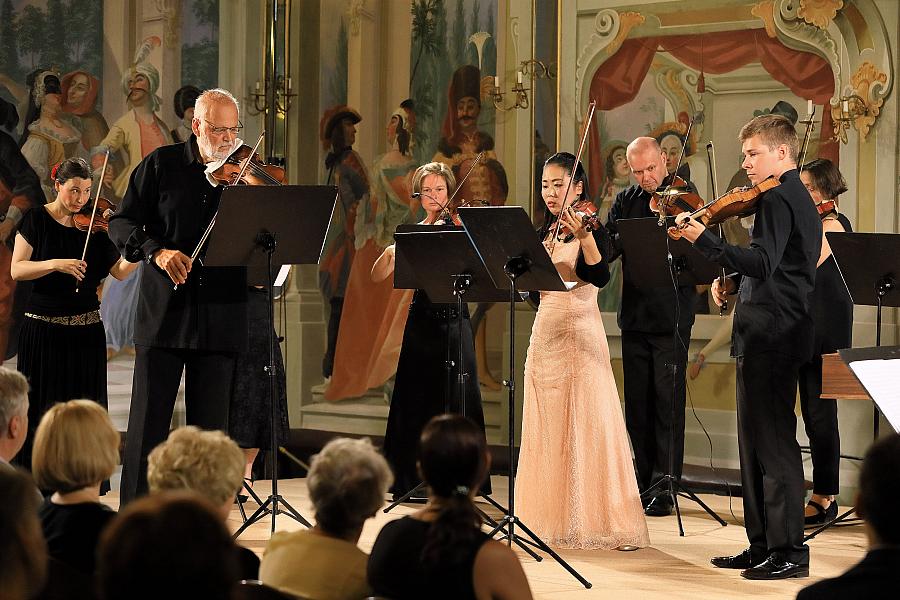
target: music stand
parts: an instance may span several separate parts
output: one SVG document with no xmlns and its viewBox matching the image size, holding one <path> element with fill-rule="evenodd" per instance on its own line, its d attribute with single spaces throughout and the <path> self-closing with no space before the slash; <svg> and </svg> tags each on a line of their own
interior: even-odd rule
<svg viewBox="0 0 900 600">
<path fill-rule="evenodd" d="M 515 303 L 520 291 L 565 291 L 570 288 L 562 281 L 546 250 L 533 229 L 533 225 L 527 213 L 520 206 L 501 206 L 497 207 L 459 207 L 458 214 L 475 249 L 497 288 L 508 286 L 509 320 L 509 379 L 504 382 L 508 389 L 508 506 L 507 510 L 489 498 L 492 504 L 505 513 L 491 532 L 491 537 L 502 531 L 509 545 L 527 543 L 548 554 L 588 589 L 593 586 L 532 531 L 515 515 L 513 465 L 514 459 L 515 403 Z M 515 534 L 517 524 L 531 540 Z M 539 562 L 541 557 L 531 554 Z"/>
<path fill-rule="evenodd" d="M 495 287 L 465 232 L 459 226 L 441 226 L 422 225 L 416 226 L 399 227 L 394 237 L 396 241 L 395 257 L 394 289 L 422 289 L 433 303 L 455 303 L 457 311 L 456 320 L 457 339 L 455 364 L 451 358 L 450 316 L 448 318 L 447 355 L 446 359 L 447 383 L 445 391 L 445 413 L 453 412 L 451 384 L 453 366 L 457 366 L 457 377 L 459 414 L 466 416 L 466 382 L 469 376 L 464 370 L 462 337 L 463 307 L 463 295 L 467 302 L 506 300 L 506 292 Z M 392 503 L 382 511 L 388 512 L 426 487 L 425 482 L 421 482 Z"/>
<path fill-rule="evenodd" d="M 337 199 L 337 188 L 333 186 L 286 186 L 230 186 L 223 191 L 216 218 L 216 226 L 203 260 L 205 266 L 246 266 L 248 271 L 247 285 L 266 285 L 269 293 L 269 362 L 265 369 L 268 377 L 271 414 L 271 452 L 272 484 L 271 494 L 234 534 L 235 539 L 251 525 L 271 514 L 271 532 L 275 531 L 277 514 L 284 514 L 311 528 L 310 523 L 278 493 L 278 410 L 276 382 L 273 289 L 275 275 L 281 264 L 317 264 L 323 252 L 325 237 Z"/>
<path fill-rule="evenodd" d="M 617 226 L 623 248 L 623 254 L 627 259 L 623 264 L 627 277 L 639 287 L 646 289 L 679 286 L 708 284 L 718 276 L 720 267 L 704 257 L 685 239 L 673 240 L 667 236 L 667 230 L 674 222 L 674 218 L 668 217 L 664 226 L 660 227 L 657 218 L 618 219 Z M 675 477 L 674 450 L 675 392 L 674 388 L 670 404 L 669 445 L 669 470 L 642 492 L 646 495 L 654 489 L 662 489 L 674 505 L 680 537 L 685 535 L 677 496 L 686 497 L 700 505 L 707 513 L 723 526 L 728 524 L 700 499 L 690 488 Z M 678 322 L 673 324 L 673 351 L 675 355 L 671 367 L 674 387 L 678 381 Z M 674 293 L 677 304 L 677 288 Z"/>
</svg>

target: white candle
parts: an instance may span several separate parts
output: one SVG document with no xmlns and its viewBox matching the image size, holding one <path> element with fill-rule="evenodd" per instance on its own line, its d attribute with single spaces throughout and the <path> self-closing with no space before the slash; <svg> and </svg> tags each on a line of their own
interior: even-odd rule
<svg viewBox="0 0 900 600">
<path fill-rule="evenodd" d="M 849 101 L 847 100 L 843 100 L 842 103 L 842 113 L 845 115 L 849 115 Z"/>
<path fill-rule="evenodd" d="M 257 80 L 255 83 L 255 89 L 258 93 L 260 89 L 260 82 Z"/>
<path fill-rule="evenodd" d="M 807 107 L 807 114 L 810 115 L 813 113 L 813 104 L 812 100 L 808 100 Z"/>
<path fill-rule="evenodd" d="M 521 71 L 517 71 L 516 73 L 517 81 L 518 84 L 522 84 L 523 80 L 522 73 Z"/>
<path fill-rule="evenodd" d="M 287 82 L 287 88 L 289 92 L 292 88 L 292 81 L 291 77 L 288 77 Z"/>
<path fill-rule="evenodd" d="M 494 77 L 494 87 L 499 89 L 500 85 L 500 81 L 498 76 L 496 74 Z"/>
</svg>

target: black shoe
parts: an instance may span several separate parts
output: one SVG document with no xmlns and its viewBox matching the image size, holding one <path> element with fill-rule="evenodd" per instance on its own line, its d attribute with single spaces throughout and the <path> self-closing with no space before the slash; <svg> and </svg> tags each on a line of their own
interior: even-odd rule
<svg viewBox="0 0 900 600">
<path fill-rule="evenodd" d="M 796 563 L 786 560 L 779 553 L 774 552 L 762 563 L 756 566 L 746 569 L 741 572 L 741 576 L 747 579 L 756 580 L 772 580 L 794 578 L 804 578 L 809 576 L 809 566 Z"/>
<path fill-rule="evenodd" d="M 673 510 L 673 503 L 668 495 L 660 495 L 649 501 L 644 508 L 644 512 L 646 516 L 659 517 L 668 516 L 672 514 Z"/>
<path fill-rule="evenodd" d="M 758 565 L 765 561 L 765 558 L 754 559 L 749 547 L 739 554 L 732 556 L 721 556 L 713 557 L 709 562 L 716 567 L 726 569 L 749 569 Z"/>
<path fill-rule="evenodd" d="M 815 501 L 809 499 L 808 504 L 816 509 L 817 513 L 811 516 L 804 516 L 805 526 L 818 526 L 832 521 L 837 517 L 838 507 L 836 500 L 832 500 L 827 508 L 823 508 L 822 505 Z"/>
</svg>

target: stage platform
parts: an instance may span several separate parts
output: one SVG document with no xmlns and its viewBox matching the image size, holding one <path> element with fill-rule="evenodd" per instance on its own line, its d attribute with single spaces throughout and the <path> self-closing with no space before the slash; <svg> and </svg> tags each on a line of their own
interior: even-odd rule
<svg viewBox="0 0 900 600">
<path fill-rule="evenodd" d="M 709 558 L 715 554 L 737 553 L 748 545 L 741 522 L 742 508 L 740 499 L 704 494 L 701 498 L 729 523 L 723 528 L 696 505 L 686 499 L 682 504 L 685 537 L 679 537 L 675 516 L 648 519 L 652 547 L 633 552 L 560 550 L 559 554 L 594 585 L 589 591 L 549 557 L 538 563 L 523 553 L 518 552 L 535 598 L 574 600 L 580 599 L 623 598 L 672 600 L 677 599 L 703 600 L 716 598 L 793 599 L 799 589 L 821 578 L 836 576 L 861 559 L 865 555 L 866 541 L 862 525 L 832 528 L 811 541 L 811 574 L 810 578 L 771 582 L 751 582 L 741 578 L 738 571 L 716 569 L 709 564 Z M 312 522 L 314 517 L 308 500 L 305 478 L 279 481 L 279 490 L 289 503 Z M 366 524 L 359 543 L 364 551 L 369 552 L 380 528 L 388 521 L 413 512 L 419 505 L 402 505 L 387 515 L 381 512 Z M 261 555 L 270 536 L 271 517 L 248 528 L 237 541 Z M 506 506 L 507 483 L 504 477 L 493 476 L 492 482 L 496 500 Z M 277 516 L 277 530 L 296 530 L 302 526 L 285 516 Z M 236 506 L 227 522 L 233 532 L 242 522 Z M 268 481 L 257 481 L 254 490 L 264 499 L 270 488 Z M 113 492 L 102 500 L 115 508 L 118 504 L 118 492 Z M 256 509 L 256 503 L 247 502 L 248 513 Z M 481 506 L 491 515 L 490 506 L 483 502 Z"/>
</svg>

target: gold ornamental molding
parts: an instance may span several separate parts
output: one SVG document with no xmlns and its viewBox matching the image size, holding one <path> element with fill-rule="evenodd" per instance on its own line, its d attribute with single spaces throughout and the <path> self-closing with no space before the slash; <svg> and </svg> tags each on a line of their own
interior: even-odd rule
<svg viewBox="0 0 900 600">
<path fill-rule="evenodd" d="M 804 21 L 821 29 L 826 29 L 835 18 L 839 10 L 843 8 L 844 4 L 844 0 L 800 0 L 800 6 L 797 13 Z"/>
</svg>

